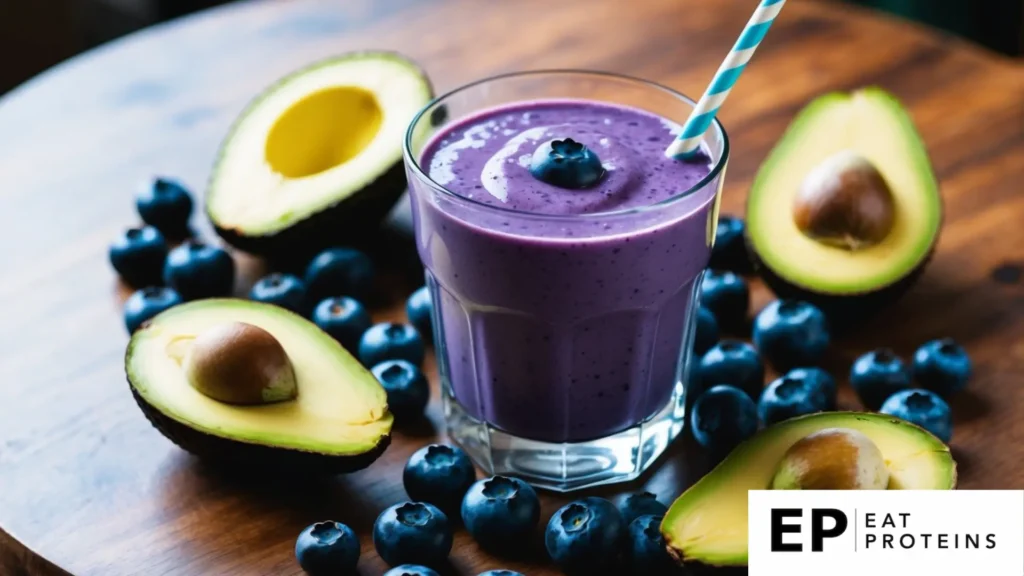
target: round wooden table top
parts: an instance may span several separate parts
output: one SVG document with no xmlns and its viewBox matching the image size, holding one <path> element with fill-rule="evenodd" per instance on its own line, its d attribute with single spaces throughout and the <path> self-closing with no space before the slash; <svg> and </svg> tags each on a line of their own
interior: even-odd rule
<svg viewBox="0 0 1024 576">
<path fill-rule="evenodd" d="M 399 470 L 414 449 L 435 438 L 435 430 L 399 432 L 383 457 L 363 472 L 310 483 L 232 476 L 204 465 L 159 436 L 136 408 L 125 382 L 122 359 L 127 338 L 119 309 L 125 295 L 106 260 L 107 245 L 123 229 L 137 222 L 131 199 L 138 183 L 158 173 L 179 177 L 200 194 L 217 146 L 235 116 L 254 94 L 280 76 L 316 59 L 351 49 L 396 49 L 423 63 L 440 92 L 496 72 L 545 67 L 597 68 L 646 77 L 697 96 L 749 16 L 751 0 L 646 0 L 628 5 L 618 0 L 481 2 L 469 0 L 295 0 L 288 2 L 244 2 L 144 31 L 59 65 L 0 100 L 0 233 L 4 241 L 0 282 L 0 383 L 0 574 L 240 576 L 301 574 L 293 556 L 294 538 L 304 526 L 327 517 L 349 523 L 362 537 L 361 575 L 378 576 L 387 568 L 374 552 L 369 533 L 379 511 L 405 497 Z M 793 0 L 776 23 L 721 115 L 734 146 L 723 209 L 741 214 L 746 190 L 758 165 L 797 110 L 822 91 L 880 84 L 904 100 L 923 134 L 941 182 L 947 217 L 937 253 L 921 282 L 895 308 L 837 344 L 830 363 L 841 378 L 855 355 L 884 344 L 906 355 L 927 339 L 949 335 L 965 344 L 977 366 L 970 393 L 956 399 L 954 441 L 963 488 L 1024 488 L 1024 175 L 1024 68 L 1011 61 L 901 21 L 829 3 Z M 668 503 L 707 469 L 699 452 L 683 439 L 640 482 L 591 492 L 606 495 L 646 487 Z M 541 552 L 539 527 L 535 545 L 518 560 L 499 560 L 481 552 L 464 530 L 456 533 L 450 573 L 470 576 L 500 566 L 537 576 L 557 573 Z M 376 311 L 377 318 L 401 318 L 400 301 L 413 285 L 397 290 L 392 307 Z M 572 496 L 543 495 L 543 521 Z M 443 430 L 436 388 L 429 415 L 437 431 Z M 771 294 L 755 282 L 755 312 Z M 258 263 L 246 259 L 247 279 L 258 273 Z M 199 233 L 214 239 L 204 221 Z M 854 407 L 847 388 L 842 401 Z"/>
</svg>

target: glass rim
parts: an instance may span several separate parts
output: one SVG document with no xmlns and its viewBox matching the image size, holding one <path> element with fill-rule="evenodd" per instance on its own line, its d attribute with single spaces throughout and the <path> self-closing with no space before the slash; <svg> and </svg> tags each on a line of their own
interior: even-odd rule
<svg viewBox="0 0 1024 576">
<path fill-rule="evenodd" d="M 411 149 L 416 125 L 434 109 L 455 95 L 490 82 L 531 76 L 580 75 L 606 79 L 623 80 L 656 90 L 696 107 L 696 101 L 678 91 L 656 82 L 624 74 L 595 70 L 563 68 L 518 71 L 488 76 L 472 82 L 460 85 L 432 99 L 419 110 L 408 125 L 403 144 L 403 157 L 407 166 L 411 166 L 417 176 L 421 177 L 434 189 L 454 200 L 487 210 L 524 217 L 552 220 L 571 220 L 604 218 L 649 212 L 662 209 L 686 198 L 709 185 L 720 175 L 728 161 L 730 150 L 729 138 L 724 127 L 716 115 L 712 122 L 722 141 L 722 153 L 706 176 L 688 188 L 656 203 L 623 209 L 573 215 L 535 213 L 492 205 L 458 194 L 437 182 L 426 173 L 417 158 L 413 157 Z"/>
</svg>

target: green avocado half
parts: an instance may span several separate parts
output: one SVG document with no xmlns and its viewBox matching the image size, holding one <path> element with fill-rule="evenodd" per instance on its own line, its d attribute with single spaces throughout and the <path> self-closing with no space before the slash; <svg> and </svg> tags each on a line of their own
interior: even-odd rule
<svg viewBox="0 0 1024 576">
<path fill-rule="evenodd" d="M 780 460 L 795 443 L 813 433 L 828 429 L 851 429 L 866 435 L 879 449 L 889 472 L 888 490 L 953 490 L 957 481 L 957 467 L 948 447 L 927 431 L 906 421 L 877 413 L 833 412 L 798 417 L 767 427 L 732 451 L 720 464 L 676 499 L 663 519 L 661 530 L 670 554 L 683 564 L 703 565 L 719 567 L 746 566 L 748 558 L 748 490 L 768 490 Z"/>
<path fill-rule="evenodd" d="M 749 193 L 746 211 L 746 242 L 759 274 L 779 297 L 807 300 L 821 308 L 837 328 L 863 321 L 904 294 L 923 271 L 934 251 L 942 224 L 943 202 L 927 152 L 908 112 L 894 96 L 876 86 L 845 93 L 830 93 L 816 98 L 799 113 L 759 169 Z"/>
<path fill-rule="evenodd" d="M 303 262 L 326 247 L 357 243 L 380 225 L 407 187 L 402 159 L 404 138 L 410 120 L 433 98 L 434 90 L 425 72 L 410 60 L 394 52 L 364 51 L 340 55 L 293 72 L 266 89 L 244 109 L 222 144 L 206 190 L 205 210 L 217 233 L 236 248 L 281 262 Z"/>
<path fill-rule="evenodd" d="M 371 373 L 325 332 L 303 317 L 273 305 L 231 298 L 199 300 L 182 304 L 157 315 L 132 335 L 125 356 L 126 375 L 136 402 L 155 428 L 182 448 L 212 462 L 227 462 L 288 472 L 349 472 L 367 467 L 383 453 L 390 441 L 393 418 L 389 411 L 385 391 Z M 213 328 L 238 322 L 264 329 L 278 341 L 291 363 L 297 393 L 290 399 L 264 404 L 250 405 L 225 403 L 200 392 L 187 375 L 187 359 L 196 339 Z"/>
</svg>

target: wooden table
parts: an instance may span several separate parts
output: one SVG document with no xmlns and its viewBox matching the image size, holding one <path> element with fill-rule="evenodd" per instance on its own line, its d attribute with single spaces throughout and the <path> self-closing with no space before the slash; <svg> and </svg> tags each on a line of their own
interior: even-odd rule
<svg viewBox="0 0 1024 576">
<path fill-rule="evenodd" d="M 125 295 L 106 261 L 106 246 L 121 229 L 136 222 L 131 200 L 136 184 L 156 173 L 177 176 L 200 192 L 218 143 L 235 115 L 257 91 L 284 73 L 315 59 L 353 48 L 392 48 L 423 62 L 441 91 L 495 72 L 542 67 L 597 67 L 647 77 L 694 95 L 700 92 L 750 13 L 752 0 L 644 0 L 625 10 L 622 0 L 474 2 L 470 0 L 296 0 L 237 4 L 135 35 L 59 66 L 0 100 L 0 233 L 4 242 L 0 280 L 0 383 L 0 574 L 155 575 L 300 574 L 293 557 L 294 536 L 312 521 L 331 517 L 351 524 L 363 538 L 362 575 L 380 575 L 385 567 L 373 550 L 369 531 L 379 510 L 405 497 L 398 472 L 411 452 L 434 437 L 434 431 L 398 435 L 384 457 L 362 473 L 311 483 L 239 478 L 211 469 L 174 447 L 150 427 L 133 403 L 121 368 L 126 337 L 119 307 Z M 896 308 L 838 344 L 831 363 L 841 377 L 855 355 L 883 343 L 906 355 L 924 340 L 949 334 L 966 344 L 978 368 L 971 394 L 957 401 L 954 446 L 965 488 L 1024 488 L 1024 68 L 1012 62 L 902 22 L 831 4 L 791 0 L 721 115 L 734 145 L 723 209 L 741 213 L 747 187 L 760 161 L 798 108 L 820 92 L 878 83 L 903 98 L 918 123 L 941 180 L 948 218 L 937 255 L 922 281 Z M 706 470 L 699 452 L 683 440 L 637 485 L 594 491 L 606 495 L 643 486 L 669 502 Z M 529 562 L 499 561 L 482 553 L 463 531 L 456 534 L 452 573 L 468 575 L 503 566 L 532 575 L 556 574 L 541 552 L 539 546 L 524 553 Z M 544 495 L 543 521 L 568 498 Z M 377 312 L 378 318 L 401 317 L 397 305 Z M 771 297 L 757 285 L 754 311 Z M 439 430 L 442 422 L 436 400 L 428 415 Z M 246 259 L 247 280 L 260 271 L 257 263 Z M 853 406 L 848 389 L 843 404 Z"/>
</svg>

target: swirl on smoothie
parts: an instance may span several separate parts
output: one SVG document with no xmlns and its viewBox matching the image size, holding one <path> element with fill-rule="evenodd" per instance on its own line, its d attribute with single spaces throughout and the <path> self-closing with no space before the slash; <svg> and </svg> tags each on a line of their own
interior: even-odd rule
<svg viewBox="0 0 1024 576">
<path fill-rule="evenodd" d="M 463 126 L 450 129 L 444 138 L 430 145 L 424 156 L 431 178 L 456 194 L 483 203 L 523 212 L 556 215 L 592 214 L 649 205 L 662 201 L 690 188 L 708 171 L 708 167 L 689 166 L 664 157 L 663 149 L 679 130 L 678 126 L 656 116 L 614 106 L 577 105 L 559 101 L 548 105 L 535 102 L 527 113 L 511 108 L 491 110 L 489 114 L 465 120 Z M 571 139 L 586 146 L 597 155 L 605 173 L 595 185 L 581 189 L 562 188 L 537 179 L 530 171 L 531 159 L 539 146 L 550 145 L 550 141 Z"/>
</svg>

